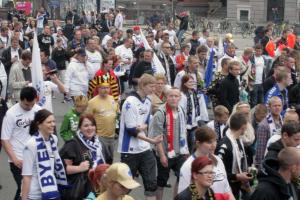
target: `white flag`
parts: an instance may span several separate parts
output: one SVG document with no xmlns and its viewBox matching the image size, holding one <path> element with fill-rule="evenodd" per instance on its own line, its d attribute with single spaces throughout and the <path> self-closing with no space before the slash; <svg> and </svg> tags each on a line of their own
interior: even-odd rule
<svg viewBox="0 0 300 200">
<path fill-rule="evenodd" d="M 46 101 L 46 97 L 44 95 L 44 84 L 42 68 L 41 60 L 40 55 L 40 51 L 38 42 L 37 38 L 37 34 L 35 31 L 34 36 L 32 54 L 32 66 L 31 71 L 32 81 L 32 85 L 37 91 L 39 100 L 38 105 L 42 107 L 44 106 Z"/>
<path fill-rule="evenodd" d="M 222 37 L 219 35 L 218 50 L 218 58 L 220 58 L 224 56 L 224 49 Z"/>
<path fill-rule="evenodd" d="M 154 74 L 165 74 L 165 70 L 162 64 L 155 53 L 153 53 L 153 60 L 152 60 L 154 65 L 153 68 Z M 141 37 L 142 43 L 143 43 L 146 50 L 149 49 L 153 50 L 152 49 L 148 43 L 142 31 L 141 32 Z"/>
</svg>

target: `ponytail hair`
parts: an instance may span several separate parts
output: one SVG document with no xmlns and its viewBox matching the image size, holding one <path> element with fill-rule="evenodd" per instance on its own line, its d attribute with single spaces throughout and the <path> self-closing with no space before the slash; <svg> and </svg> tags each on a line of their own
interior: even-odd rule
<svg viewBox="0 0 300 200">
<path fill-rule="evenodd" d="M 52 113 L 46 109 L 42 109 L 35 113 L 34 120 L 32 121 L 31 122 L 29 129 L 29 133 L 30 135 L 34 135 L 38 130 L 38 125 L 42 123 L 51 115 L 53 115 L 53 113 Z"/>
<path fill-rule="evenodd" d="M 89 170 L 88 177 L 92 186 L 94 190 L 97 194 L 98 195 L 106 191 L 106 184 L 104 180 L 105 173 L 107 169 L 108 169 L 110 165 L 108 164 L 101 164 L 96 167 L 96 168 Z"/>
</svg>

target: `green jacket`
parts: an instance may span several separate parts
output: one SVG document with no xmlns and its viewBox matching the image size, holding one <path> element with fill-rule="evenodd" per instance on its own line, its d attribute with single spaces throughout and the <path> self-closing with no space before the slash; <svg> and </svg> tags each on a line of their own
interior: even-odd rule
<svg viewBox="0 0 300 200">
<path fill-rule="evenodd" d="M 64 118 L 60 128 L 60 134 L 63 139 L 65 142 L 71 140 L 76 134 L 77 129 L 78 131 L 78 125 L 80 113 L 76 112 L 74 108 L 73 108 L 67 112 L 64 116 Z"/>
</svg>

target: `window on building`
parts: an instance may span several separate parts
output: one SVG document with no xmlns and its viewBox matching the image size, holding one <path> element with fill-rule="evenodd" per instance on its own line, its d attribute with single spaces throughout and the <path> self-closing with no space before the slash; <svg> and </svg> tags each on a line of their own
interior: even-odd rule
<svg viewBox="0 0 300 200">
<path fill-rule="evenodd" d="M 248 21 L 249 19 L 249 10 L 240 10 L 239 16 L 240 15 L 239 17 L 240 21 Z"/>
</svg>

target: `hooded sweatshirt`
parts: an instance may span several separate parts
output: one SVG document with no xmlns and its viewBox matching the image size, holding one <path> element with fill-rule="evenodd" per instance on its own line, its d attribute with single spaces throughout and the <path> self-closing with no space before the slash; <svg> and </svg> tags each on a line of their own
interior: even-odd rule
<svg viewBox="0 0 300 200">
<path fill-rule="evenodd" d="M 281 139 L 279 139 L 279 140 L 271 144 L 267 149 L 267 153 L 265 157 L 265 159 L 277 159 L 278 157 L 279 152 L 284 148 L 284 146 Z"/>
<path fill-rule="evenodd" d="M 296 191 L 293 185 L 291 184 L 287 184 L 283 177 L 278 173 L 279 165 L 278 161 L 274 159 L 268 159 L 264 161 L 262 170 L 258 173 L 258 179 L 259 183 L 253 194 L 251 196 L 250 200 L 298 200 L 297 196 Z"/>
</svg>

